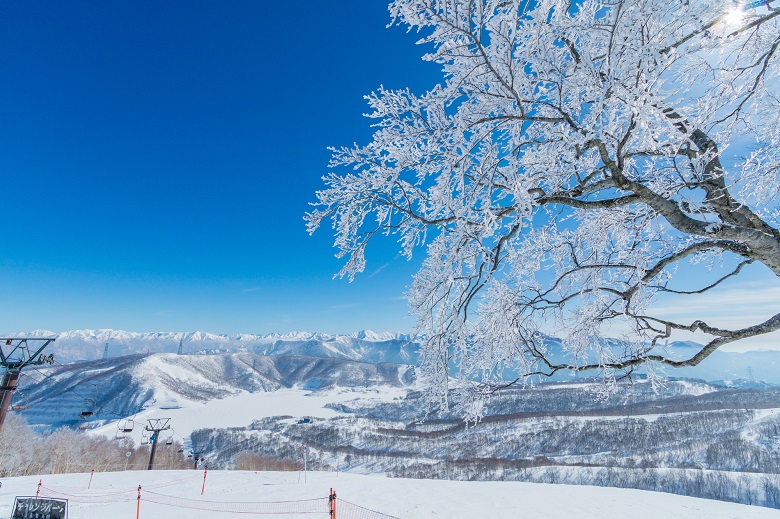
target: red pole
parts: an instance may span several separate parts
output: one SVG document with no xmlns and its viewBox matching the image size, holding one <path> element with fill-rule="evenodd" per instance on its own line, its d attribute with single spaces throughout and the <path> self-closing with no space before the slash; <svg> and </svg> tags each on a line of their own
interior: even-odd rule
<svg viewBox="0 0 780 519">
<path fill-rule="evenodd" d="M 89 490 L 91 486 L 91 482 L 94 474 L 94 468 L 91 472 L 90 480 L 89 481 L 88 488 Z"/>
<path fill-rule="evenodd" d="M 35 499 L 37 500 L 38 498 L 42 483 L 42 479 L 38 481 L 40 482 L 39 483 L 37 488 L 36 495 Z"/>
<path fill-rule="evenodd" d="M 205 490 L 205 485 L 208 467 L 208 465 L 205 466 L 204 474 L 204 478 L 203 482 L 201 495 L 203 495 Z"/>
<path fill-rule="evenodd" d="M 137 502 L 137 506 L 136 519 L 139 519 L 140 512 L 141 492 L 141 485 L 139 485 L 138 488 Z"/>
</svg>

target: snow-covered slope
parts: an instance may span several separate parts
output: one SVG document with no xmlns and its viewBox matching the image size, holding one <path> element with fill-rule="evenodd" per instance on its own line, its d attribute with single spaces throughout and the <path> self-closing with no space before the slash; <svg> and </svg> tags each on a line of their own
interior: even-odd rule
<svg viewBox="0 0 780 519">
<path fill-rule="evenodd" d="M 372 364 L 339 359 L 292 355 L 260 355 L 244 352 L 218 355 L 139 354 L 107 359 L 25 371 L 20 382 L 20 389 L 14 397 L 14 405 L 31 406 L 20 413 L 32 424 L 53 426 L 78 424 L 83 411 L 94 411 L 93 420 L 113 420 L 134 415 L 146 407 L 171 408 L 249 393 L 265 392 L 295 387 L 311 390 L 339 387 L 403 387 L 414 382 L 414 370 L 408 366 L 388 363 Z"/>
<path fill-rule="evenodd" d="M 337 517 L 393 517 L 407 519 L 428 519 L 432 517 L 465 517 L 498 519 L 524 517 L 554 519 L 623 519 L 627 517 L 634 519 L 780 519 L 779 510 L 639 490 L 510 482 L 471 482 L 391 478 L 329 472 L 308 472 L 305 480 L 296 472 L 210 471 L 204 486 L 203 471 L 133 471 L 95 474 L 88 491 L 89 474 L 46 475 L 4 479 L 0 494 L 0 516 L 9 517 L 16 495 L 34 495 L 40 478 L 45 496 L 58 491 L 69 495 L 69 517 L 84 519 L 135 517 L 137 510 L 142 518 L 193 519 L 236 516 L 240 514 L 210 511 L 229 508 L 230 503 L 243 502 L 242 509 L 249 510 L 262 508 L 252 502 L 277 503 L 286 502 L 291 510 L 298 500 L 318 499 L 322 501 L 323 514 L 288 515 L 284 517 L 328 517 L 327 497 L 331 488 L 337 493 Z M 135 498 L 140 484 L 142 496 L 140 505 Z"/>
<path fill-rule="evenodd" d="M 731 389 L 684 381 L 667 383 L 658 396 L 651 384 L 637 383 L 627 388 L 618 400 L 598 401 L 594 384 L 549 384 L 534 388 L 506 390 L 492 403 L 479 427 L 467 427 L 460 417 L 449 414 L 425 417 L 425 405 L 413 383 L 413 370 L 405 365 L 356 363 L 351 361 L 289 355 L 263 356 L 243 352 L 218 355 L 150 354 L 57 366 L 27 373 L 14 404 L 27 403 L 32 407 L 18 412 L 31 422 L 44 425 L 79 424 L 78 413 L 93 399 L 95 414 L 83 423 L 91 428 L 85 433 L 141 443 L 147 419 L 168 418 L 173 429 L 163 435 L 205 455 L 216 468 L 233 467 L 236 455 L 247 451 L 294 460 L 302 441 L 311 445 L 311 460 L 353 472 L 369 471 L 419 477 L 507 478 L 526 477 L 529 462 L 536 482 L 559 481 L 592 483 L 611 471 L 633 471 L 636 487 L 680 491 L 697 478 L 664 479 L 666 486 L 647 486 L 646 466 L 654 470 L 653 477 L 681 470 L 675 463 L 712 470 L 741 470 L 727 476 L 742 482 L 740 474 L 756 474 L 750 488 L 760 488 L 774 476 L 773 437 L 777 421 L 777 389 Z M 764 460 L 762 467 L 712 467 L 719 460 L 743 458 Z M 137 426 L 125 436 L 118 426 L 132 418 Z M 750 437 L 736 446 L 734 434 Z M 725 459 L 730 449 L 743 455 Z M 716 492 L 698 494 L 729 499 Z"/>
</svg>

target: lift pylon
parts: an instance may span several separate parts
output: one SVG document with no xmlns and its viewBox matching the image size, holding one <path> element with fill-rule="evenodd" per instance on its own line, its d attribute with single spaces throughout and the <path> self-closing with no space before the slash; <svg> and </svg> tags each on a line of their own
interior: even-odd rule
<svg viewBox="0 0 780 519">
<path fill-rule="evenodd" d="M 51 343 L 55 341 L 55 338 L 25 338 L 3 337 L 0 341 L 0 364 L 5 370 L 0 387 L 0 429 L 1 431 L 15 390 L 16 390 L 21 370 L 25 367 L 32 365 L 53 364 L 54 360 L 53 354 L 47 355 L 42 354 L 43 350 Z"/>
<path fill-rule="evenodd" d="M 148 470 L 152 470 L 155 454 L 160 432 L 169 430 L 171 427 L 169 424 L 171 418 L 164 418 L 160 419 L 148 419 L 148 424 L 144 429 L 151 434 L 149 440 L 151 443 L 151 450 Z"/>
</svg>

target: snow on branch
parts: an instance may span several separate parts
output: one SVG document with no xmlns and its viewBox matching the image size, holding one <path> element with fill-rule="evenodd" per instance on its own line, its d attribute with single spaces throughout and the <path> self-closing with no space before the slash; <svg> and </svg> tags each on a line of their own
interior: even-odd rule
<svg viewBox="0 0 780 519">
<path fill-rule="evenodd" d="M 339 256 L 347 259 L 340 274 L 351 279 L 365 268 L 364 249 L 379 235 L 395 235 L 405 256 L 422 251 L 425 259 L 407 294 L 425 345 L 423 371 L 444 396 L 453 379 L 474 394 L 562 371 L 596 371 L 609 383 L 652 361 L 671 366 L 696 364 L 724 343 L 780 329 L 778 316 L 737 329 L 703 325 L 678 325 L 653 313 L 657 294 L 701 295 L 739 278 L 745 265 L 758 264 L 780 277 L 780 232 L 778 228 L 780 181 L 780 65 L 780 9 L 772 2 L 735 13 L 727 0 L 587 0 L 575 3 L 564 0 L 395 0 L 389 5 L 393 21 L 419 30 L 430 52 L 423 58 L 441 64 L 443 82 L 422 95 L 381 88 L 367 97 L 376 130 L 368 145 L 333 149 L 332 171 L 307 218 L 310 233 L 330 219 Z M 690 360 L 671 359 L 658 344 L 682 329 L 707 335 L 706 344 Z M 622 335 L 620 341 L 608 339 L 609 333 Z"/>
</svg>

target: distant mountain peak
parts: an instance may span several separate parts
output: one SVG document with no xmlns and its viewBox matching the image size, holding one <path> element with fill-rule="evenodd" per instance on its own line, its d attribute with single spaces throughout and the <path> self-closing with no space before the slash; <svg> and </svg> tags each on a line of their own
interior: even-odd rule
<svg viewBox="0 0 780 519">
<path fill-rule="evenodd" d="M 366 330 L 350 334 L 336 335 L 304 331 L 297 331 L 280 334 L 220 334 L 202 331 L 180 332 L 133 332 L 109 329 L 86 329 L 61 332 L 43 330 L 14 334 L 20 337 L 55 337 L 57 342 L 49 348 L 61 362 L 68 362 L 99 359 L 103 356 L 104 346 L 108 343 L 108 357 L 139 353 L 177 353 L 181 341 L 185 354 L 245 351 L 266 355 L 287 354 L 299 354 L 325 358 L 338 358 L 366 362 L 388 362 L 406 364 L 416 364 L 417 344 L 407 335 L 390 332 L 378 333 Z"/>
<path fill-rule="evenodd" d="M 404 336 L 398 333 L 394 332 L 374 332 L 370 330 L 362 330 L 352 335 L 357 339 L 375 342 L 380 342 L 394 340 L 405 337 L 408 338 L 408 336 Z"/>
</svg>

